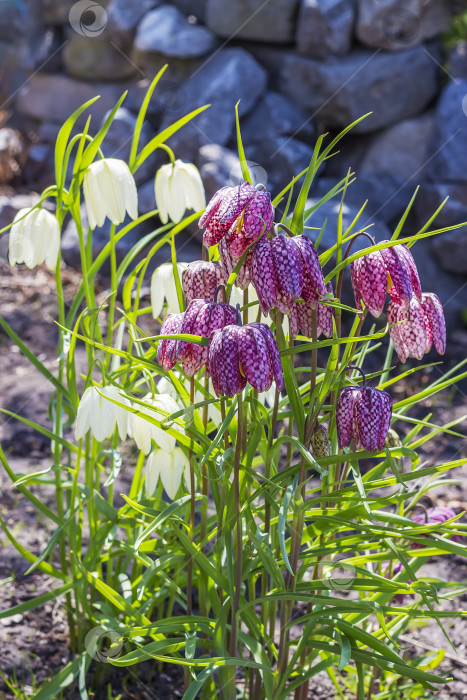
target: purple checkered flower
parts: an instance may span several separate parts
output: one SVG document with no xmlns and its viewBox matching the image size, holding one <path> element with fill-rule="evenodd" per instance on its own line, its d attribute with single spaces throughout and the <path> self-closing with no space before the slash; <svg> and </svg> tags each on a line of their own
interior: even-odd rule
<svg viewBox="0 0 467 700">
<path fill-rule="evenodd" d="M 328 338 L 333 337 L 333 319 L 335 315 L 334 309 L 327 305 L 319 303 L 316 307 L 313 303 L 301 302 L 294 302 L 288 317 L 290 334 L 291 338 L 295 338 L 299 333 L 308 338 L 312 338 L 312 311 L 315 307 L 317 311 L 317 338 L 323 335 Z M 333 290 L 331 282 L 326 284 L 326 291 L 332 294 Z"/>
<path fill-rule="evenodd" d="M 236 311 L 230 304 L 211 302 L 206 300 L 196 299 L 190 303 L 185 312 L 183 321 L 180 327 L 180 334 L 186 334 L 197 335 L 209 338 L 214 331 L 236 322 Z M 192 376 L 206 364 L 208 356 L 208 347 L 180 340 L 177 344 L 177 361 L 181 361 L 184 373 L 188 376 Z"/>
<path fill-rule="evenodd" d="M 220 262 L 225 281 L 227 282 L 231 273 L 239 261 L 234 259 L 230 252 L 226 238 L 224 237 L 219 243 Z M 235 283 L 236 286 L 242 289 L 246 289 L 251 281 L 251 265 L 253 250 L 250 250 L 247 255 L 244 262 L 239 271 Z"/>
<path fill-rule="evenodd" d="M 158 346 L 156 359 L 158 363 L 162 365 L 163 369 L 167 371 L 171 370 L 175 365 L 177 361 L 177 347 L 178 341 L 175 339 L 163 339 L 159 341 Z M 178 314 L 174 314 L 168 313 L 162 325 L 160 335 L 169 335 L 180 334 L 184 318 L 184 313 Z"/>
<path fill-rule="evenodd" d="M 415 523 L 422 525 L 429 524 L 442 524 L 456 516 L 455 512 L 452 508 L 444 506 L 439 506 L 437 507 L 429 508 L 423 513 L 412 516 L 411 520 Z M 459 535 L 453 535 L 448 538 L 455 542 L 461 542 L 463 538 Z"/>
<path fill-rule="evenodd" d="M 190 262 L 183 272 L 182 277 L 182 286 L 185 299 L 187 305 L 194 299 L 206 299 L 210 300 L 214 298 L 214 294 L 218 286 L 225 282 L 223 270 L 219 262 L 199 261 Z"/>
<path fill-rule="evenodd" d="M 283 389 L 283 378 L 280 357 L 276 342 L 268 326 L 261 323 L 252 323 L 244 326 L 238 325 L 228 325 L 212 334 L 208 350 L 208 367 L 216 394 L 232 397 L 241 392 L 245 388 L 247 381 L 259 392 L 268 391 L 274 379 L 278 390 Z"/>
<path fill-rule="evenodd" d="M 240 258 L 248 247 L 263 233 L 267 233 L 271 227 L 274 219 L 274 207 L 272 206 L 270 194 L 263 190 L 262 186 L 252 187 L 249 183 L 245 182 L 236 187 L 225 187 L 218 191 L 211 200 L 199 222 L 201 228 L 207 227 L 204 234 L 204 244 L 209 247 L 218 243 L 226 236 L 231 255 L 235 258 Z"/>
<path fill-rule="evenodd" d="M 369 253 L 352 262 L 350 266 L 352 284 L 357 308 L 360 310 L 362 301 L 370 313 L 375 317 L 379 317 L 384 309 L 387 291 L 392 299 L 401 305 L 407 305 L 414 295 L 420 301 L 422 295 L 419 277 L 413 256 L 404 244 L 397 245 Z"/>
<path fill-rule="evenodd" d="M 293 306 L 293 302 L 300 298 L 313 305 L 317 304 L 319 299 L 326 295 L 326 290 L 323 274 L 315 248 L 311 241 L 304 235 L 289 237 L 281 233 L 270 239 L 264 236 L 256 246 L 253 254 L 251 268 L 253 284 L 257 292 L 261 308 L 265 315 L 274 307 L 283 313 L 289 313 Z"/>
<path fill-rule="evenodd" d="M 446 329 L 443 308 L 437 295 L 431 294 L 422 294 L 421 301 L 413 296 L 408 305 L 402 305 L 393 301 L 388 305 L 387 312 L 388 323 L 393 324 L 389 330 L 396 352 L 401 362 L 405 362 L 409 356 L 421 360 L 427 352 L 429 352 L 433 345 L 439 354 L 444 355 L 446 348 Z"/>
<path fill-rule="evenodd" d="M 344 387 L 339 394 L 336 409 L 336 419 L 339 448 L 346 447 L 353 437 L 357 451 L 362 448 L 369 452 L 380 451 L 383 447 L 390 425 L 392 414 L 392 401 L 390 395 L 383 391 L 367 386 L 365 384 L 361 387 L 355 386 Z"/>
</svg>

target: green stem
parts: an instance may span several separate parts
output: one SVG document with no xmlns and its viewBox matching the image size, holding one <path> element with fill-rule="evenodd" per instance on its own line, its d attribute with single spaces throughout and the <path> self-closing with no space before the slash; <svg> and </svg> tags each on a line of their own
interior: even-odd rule
<svg viewBox="0 0 467 700">
<path fill-rule="evenodd" d="M 236 523 L 236 557 L 235 566 L 236 570 L 234 598 L 232 612 L 232 631 L 230 643 L 230 655 L 234 658 L 237 654 L 237 640 L 238 614 L 242 577 L 242 561 L 243 557 L 242 540 L 242 527 L 241 514 L 240 491 L 240 468 L 243 425 L 243 403 L 242 394 L 238 395 L 238 430 L 235 448 L 234 477 L 234 492 Z"/>
</svg>

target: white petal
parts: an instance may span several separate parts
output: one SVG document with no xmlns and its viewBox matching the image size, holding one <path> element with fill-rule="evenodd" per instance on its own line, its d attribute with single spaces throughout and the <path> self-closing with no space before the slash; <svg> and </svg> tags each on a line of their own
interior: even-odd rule
<svg viewBox="0 0 467 700">
<path fill-rule="evenodd" d="M 161 273 L 161 267 L 155 269 L 151 279 L 151 298 L 152 314 L 154 318 L 160 317 L 163 309 L 165 294 L 163 276 Z"/>
<path fill-rule="evenodd" d="M 158 171 L 155 180 L 155 198 L 160 220 L 165 225 L 168 221 L 167 192 L 167 182 L 169 174 L 167 168 L 171 168 L 171 165 L 164 165 Z"/>
<path fill-rule="evenodd" d="M 103 173 L 99 184 L 102 192 L 104 182 L 105 188 L 107 215 L 111 222 L 116 225 L 123 222 L 126 214 L 125 205 L 125 189 L 127 182 L 127 175 L 125 169 L 129 168 L 124 162 L 116 159 L 104 159 L 102 162 L 105 168 L 105 177 Z"/>
<path fill-rule="evenodd" d="M 97 165 L 93 163 L 85 172 L 83 182 L 83 190 L 89 227 L 93 230 L 98 226 L 102 226 L 105 219 L 105 212 L 103 208 L 103 205 L 100 201 L 99 193 L 96 192 L 97 186 L 97 180 L 95 176 L 95 170 L 93 166 Z"/>
<path fill-rule="evenodd" d="M 187 208 L 199 211 L 205 208 L 206 204 L 205 192 L 199 171 L 193 164 L 176 161 L 181 163 L 180 170 L 185 176 L 184 180 Z"/>
<path fill-rule="evenodd" d="M 50 215 L 49 222 L 49 240 L 44 260 L 48 268 L 52 270 L 56 268 L 60 246 L 60 232 L 56 216 Z"/>
<path fill-rule="evenodd" d="M 137 446 L 146 456 L 151 450 L 151 430 L 152 426 L 148 421 L 141 417 L 134 414 L 132 416 L 131 429 L 130 429 Z M 145 411 L 141 405 L 138 404 L 134 407 L 141 412 L 145 414 Z"/>
<path fill-rule="evenodd" d="M 125 409 L 112 403 L 115 418 L 121 440 L 125 440 L 127 436 L 128 430 L 129 417 L 131 413 Z M 120 392 L 117 387 L 112 386 L 102 387 L 102 391 L 114 401 L 117 401 L 131 408 L 131 402 L 124 396 Z"/>
<path fill-rule="evenodd" d="M 145 483 L 146 493 L 151 496 L 154 494 L 160 474 L 161 467 L 167 463 L 167 454 L 161 450 L 154 450 L 149 456 L 146 463 L 145 474 Z M 169 457 L 169 463 L 171 460 L 169 455 Z"/>
<path fill-rule="evenodd" d="M 91 405 L 92 401 L 93 387 L 88 387 L 84 393 L 79 404 L 77 414 L 77 418 L 75 430 L 75 438 L 78 440 L 84 437 L 84 436 L 89 429 L 91 424 Z"/>
<path fill-rule="evenodd" d="M 160 466 L 160 476 L 165 490 L 170 499 L 174 500 L 181 483 L 181 480 L 187 466 L 188 461 L 183 452 L 180 448 L 175 448 L 171 453 L 171 462 L 170 467 L 166 463 Z"/>
<path fill-rule="evenodd" d="M 171 175 L 168 180 L 168 202 L 169 216 L 174 223 L 179 223 L 183 217 L 186 207 L 186 199 L 183 184 L 183 178 L 180 180 L 180 174 L 175 166 Z"/>
<path fill-rule="evenodd" d="M 91 407 L 91 431 L 96 439 L 100 442 L 111 436 L 115 428 L 116 419 L 115 416 L 114 405 L 104 397 L 110 387 L 93 387 L 93 391 Z"/>
</svg>

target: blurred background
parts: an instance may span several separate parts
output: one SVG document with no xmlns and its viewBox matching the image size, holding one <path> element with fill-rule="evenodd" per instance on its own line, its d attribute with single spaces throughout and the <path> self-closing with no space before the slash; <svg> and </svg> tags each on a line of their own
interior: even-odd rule
<svg viewBox="0 0 467 700">
<path fill-rule="evenodd" d="M 369 201 L 362 220 L 374 223 L 372 234 L 379 240 L 388 237 L 418 185 L 422 185 L 407 226 L 408 234 L 417 231 L 447 196 L 451 198 L 435 222 L 438 228 L 467 220 L 467 0 L 199 0 L 114 0 L 98 3 L 93 0 L 0 0 L 0 229 L 9 223 L 20 208 L 36 203 L 38 193 L 53 181 L 53 148 L 59 128 L 73 110 L 97 94 L 102 97 L 92 108 L 94 132 L 125 89 L 129 94 L 105 142 L 104 156 L 127 158 L 138 109 L 149 81 L 165 63 L 170 64 L 151 102 L 142 142 L 198 106 L 210 103 L 210 108 L 168 141 L 176 156 L 199 166 L 209 198 L 221 185 L 238 183 L 239 171 L 235 139 L 234 107 L 238 99 L 245 150 L 256 179 L 276 193 L 309 164 L 317 134 L 336 132 L 367 112 L 373 112 L 345 140 L 339 156 L 330 160 L 312 189 L 312 199 L 319 199 L 352 168 L 357 178 L 346 194 L 345 219 L 349 224 L 365 200 Z M 437 292 L 444 304 L 449 330 L 464 348 L 467 310 L 467 227 L 420 243 L 414 249 L 425 289 Z M 153 181 L 156 169 L 168 158 L 159 152 L 137 172 L 140 214 L 155 208 Z M 333 199 L 317 211 L 308 224 L 319 228 L 328 220 L 323 246 L 333 241 L 340 199 Z M 71 223 L 63 234 L 63 258 L 71 266 L 78 264 L 78 242 Z M 198 232 L 189 233 L 181 258 L 199 257 Z M 108 238 L 106 227 L 95 235 L 97 248 Z M 5 236 L 0 243 L 0 255 L 6 259 L 7 245 Z M 123 239 L 129 247 L 135 240 Z"/>
</svg>

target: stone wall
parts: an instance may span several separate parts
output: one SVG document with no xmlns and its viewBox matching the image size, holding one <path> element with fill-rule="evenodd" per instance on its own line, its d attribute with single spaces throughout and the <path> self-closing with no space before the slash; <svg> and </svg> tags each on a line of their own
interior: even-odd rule
<svg viewBox="0 0 467 700">
<path fill-rule="evenodd" d="M 454 12 L 465 9 L 465 1 L 450 0 L 172 0 L 113 0 L 98 3 L 93 0 L 1 0 L 0 29 L 0 54 L 12 99 L 13 125 L 33 137 L 22 180 L 37 189 L 50 183 L 54 141 L 61 123 L 77 106 L 99 93 L 102 97 L 91 109 L 96 126 L 126 88 L 130 93 L 110 132 L 105 155 L 126 157 L 146 82 L 166 63 L 170 64 L 151 103 L 143 140 L 194 108 L 209 103 L 212 107 L 168 141 L 180 158 L 198 163 L 209 193 L 239 177 L 235 146 L 234 107 L 238 100 L 246 152 L 258 179 L 276 191 L 309 163 L 317 134 L 337 131 L 367 112 L 372 113 L 347 136 L 338 157 L 328 162 L 311 195 L 315 202 L 351 168 L 358 177 L 347 193 L 345 217 L 350 221 L 366 199 L 365 220 L 373 222 L 376 237 L 386 237 L 420 183 L 421 189 L 408 225 L 415 232 L 449 194 L 450 200 L 436 222 L 441 226 L 467 221 L 467 47 L 460 43 L 448 56 L 441 50 L 440 36 L 450 24 Z M 466 228 L 430 241 L 417 255 L 445 304 L 452 324 L 467 305 L 464 282 L 467 275 Z M 153 177 L 159 155 L 137 174 L 142 212 L 154 208 Z M 319 228 L 327 217 L 326 239 L 333 239 L 337 205 L 330 201 L 315 214 L 309 224 Z"/>
</svg>

